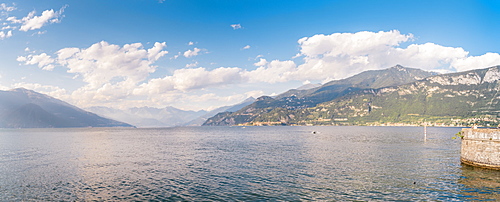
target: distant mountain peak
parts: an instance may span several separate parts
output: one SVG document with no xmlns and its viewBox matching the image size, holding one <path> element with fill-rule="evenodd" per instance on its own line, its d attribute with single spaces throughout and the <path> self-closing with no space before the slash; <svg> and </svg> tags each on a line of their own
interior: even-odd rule
<svg viewBox="0 0 500 202">
<path fill-rule="evenodd" d="M 408 68 L 398 64 L 393 67 L 392 68 L 399 70 L 405 70 Z"/>
<path fill-rule="evenodd" d="M 15 92 L 27 94 L 32 94 L 43 95 L 35 91 L 31 90 L 21 87 L 19 88 L 17 88 L 9 90 L 11 92 Z"/>
<path fill-rule="evenodd" d="M 19 87 L 21 88 L 16 88 L 9 90 L 12 91 L 16 91 L 20 92 L 25 91 L 31 91 L 33 90 L 29 90 L 23 87 Z"/>
<path fill-rule="evenodd" d="M 272 97 L 268 96 L 262 96 L 258 98 L 254 101 L 261 101 L 270 100 L 274 100 Z"/>
<path fill-rule="evenodd" d="M 416 68 L 406 67 L 398 64 L 394 66 L 387 69 L 377 70 L 380 71 L 390 70 L 395 71 L 407 71 L 405 72 L 412 71 L 428 72 L 430 71 L 428 71 Z"/>
<path fill-rule="evenodd" d="M 251 96 L 247 98 L 243 101 L 240 103 L 252 102 L 256 100 L 254 97 Z"/>
</svg>

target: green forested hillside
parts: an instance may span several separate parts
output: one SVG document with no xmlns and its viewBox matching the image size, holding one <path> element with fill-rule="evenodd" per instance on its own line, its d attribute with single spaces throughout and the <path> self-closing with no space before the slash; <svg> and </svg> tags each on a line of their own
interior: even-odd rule
<svg viewBox="0 0 500 202">
<path fill-rule="evenodd" d="M 314 107 L 297 110 L 275 109 L 271 112 L 259 115 L 251 124 L 258 124 L 280 122 L 286 125 L 304 125 L 308 124 L 321 125 L 396 125 L 400 124 L 411 125 L 420 125 L 425 123 L 431 125 L 466 126 L 474 124 L 485 126 L 496 126 L 500 110 L 499 99 L 500 81 L 500 66 L 490 68 L 459 73 L 434 76 L 423 80 L 395 87 L 390 87 L 375 89 L 367 89 L 350 93 L 334 100 L 322 103 Z"/>
<path fill-rule="evenodd" d="M 265 125 L 389 125 L 418 125 L 422 124 L 456 126 L 468 126 L 474 124 L 485 126 L 496 126 L 500 110 L 499 102 L 500 78 L 500 66 L 490 68 L 457 73 L 432 76 L 421 80 L 401 85 L 378 88 L 366 88 L 362 89 L 348 88 L 352 90 L 329 101 L 320 103 L 314 106 L 296 109 L 280 107 L 273 107 L 261 108 L 260 113 L 249 114 L 244 119 L 233 114 L 224 114 L 217 118 L 239 117 L 228 124 Z M 240 112 L 239 116 L 244 115 Z"/>
<path fill-rule="evenodd" d="M 235 125 L 250 122 L 261 115 L 276 109 L 297 110 L 313 107 L 320 103 L 326 102 L 345 95 L 365 89 L 369 89 L 399 85 L 408 83 L 425 78 L 436 74 L 418 69 L 406 68 L 399 65 L 396 66 L 382 70 L 373 70 L 364 72 L 345 79 L 332 81 L 318 87 L 306 90 L 300 90 L 294 89 L 286 92 L 273 98 L 266 96 L 257 99 L 254 103 L 247 106 L 238 111 L 231 113 L 220 113 L 207 120 L 203 125 Z"/>
</svg>

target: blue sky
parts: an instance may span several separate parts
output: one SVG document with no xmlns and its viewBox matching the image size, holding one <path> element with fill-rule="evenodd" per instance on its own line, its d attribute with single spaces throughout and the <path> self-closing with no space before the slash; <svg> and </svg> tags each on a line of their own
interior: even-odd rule
<svg viewBox="0 0 500 202">
<path fill-rule="evenodd" d="M 70 1 L 52 0 L 46 1 L 24 0 L 20 1 L 0 1 L 0 24 L 0 89 L 23 87 L 45 93 L 81 107 L 106 106 L 121 108 L 146 106 L 159 107 L 171 106 L 193 110 L 208 109 L 240 102 L 249 96 L 273 95 L 309 83 L 319 83 L 347 77 L 366 70 L 387 68 L 397 64 L 431 71 L 452 72 L 500 65 L 500 42 L 498 38 L 500 31 L 500 3 L 496 1 L 332 1 L 206 0 L 140 0 L 104 1 L 100 0 Z"/>
</svg>

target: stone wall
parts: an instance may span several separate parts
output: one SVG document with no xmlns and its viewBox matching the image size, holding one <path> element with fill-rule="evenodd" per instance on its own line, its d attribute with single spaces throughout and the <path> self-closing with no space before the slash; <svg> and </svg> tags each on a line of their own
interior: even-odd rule
<svg viewBox="0 0 500 202">
<path fill-rule="evenodd" d="M 481 167 L 500 170 L 500 129 L 475 129 L 467 128 L 462 130 L 462 134 L 463 136 L 461 148 L 461 161 L 466 164 Z"/>
</svg>

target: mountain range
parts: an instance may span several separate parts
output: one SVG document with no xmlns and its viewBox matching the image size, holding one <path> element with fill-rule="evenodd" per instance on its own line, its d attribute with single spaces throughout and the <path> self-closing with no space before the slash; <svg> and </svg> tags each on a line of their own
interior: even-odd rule
<svg viewBox="0 0 500 202">
<path fill-rule="evenodd" d="M 203 125 L 206 121 L 207 120 L 212 117 L 219 113 L 224 112 L 235 112 L 253 103 L 256 99 L 252 97 L 250 97 L 235 105 L 227 106 L 220 107 L 215 109 L 208 112 L 202 116 L 199 117 L 184 124 L 184 125 L 189 126 L 199 126 Z"/>
<path fill-rule="evenodd" d="M 89 111 L 100 115 L 101 116 L 129 123 L 137 127 L 164 127 L 177 126 L 181 125 L 206 113 L 206 111 L 186 111 L 182 110 L 172 107 L 158 108 L 150 107 L 136 107 L 125 109 L 124 110 L 107 107 L 97 106 L 99 107 L 95 107 L 85 108 Z"/>
<path fill-rule="evenodd" d="M 350 125 L 418 125 L 422 124 L 456 126 L 476 124 L 486 126 L 496 125 L 498 116 L 500 111 L 498 103 L 500 86 L 500 66 L 449 74 L 443 74 L 439 75 L 421 70 L 398 66 L 383 70 L 367 71 L 346 79 L 330 82 L 319 87 L 307 90 L 291 90 L 273 98 L 265 96 L 257 99 L 257 101 L 238 111 L 230 113 L 220 113 L 206 121 L 203 125 Z"/>
<path fill-rule="evenodd" d="M 7 91 L 0 91 L 0 128 L 57 128 L 80 127 L 160 127 L 183 126 L 199 126 L 212 116 L 220 112 L 233 112 L 238 110 L 247 105 L 252 103 L 255 99 L 251 97 L 240 103 L 235 105 L 221 107 L 210 111 L 187 111 L 171 107 L 160 108 L 148 107 L 136 107 L 123 110 L 106 107 L 91 107 L 84 110 L 65 102 L 49 96 L 33 91 L 22 88 L 18 88 Z"/>
<path fill-rule="evenodd" d="M 278 125 L 414 125 L 465 126 L 475 125 L 486 126 L 497 126 L 500 119 L 500 66 L 447 74 L 439 74 L 397 65 L 387 69 L 366 71 L 348 78 L 333 81 L 323 84 L 308 84 L 298 88 L 289 90 L 277 96 L 263 96 L 256 99 L 250 98 L 236 105 L 222 107 L 209 111 L 186 111 L 171 107 L 160 108 L 148 107 L 138 107 L 121 110 L 107 107 L 91 107 L 84 110 L 65 102 L 37 92 L 21 88 L 0 92 L 0 127 L 5 128 L 85 127 L 160 127 L 183 126 Z"/>
<path fill-rule="evenodd" d="M 5 128 L 55 128 L 64 127 L 133 127 L 132 125 L 122 122 L 104 118 L 93 113 L 86 111 L 62 101 L 46 95 L 22 88 L 18 88 L 8 91 L 0 91 L 0 127 Z"/>
<path fill-rule="evenodd" d="M 263 114 L 270 112 L 275 109 L 296 110 L 313 107 L 321 103 L 326 102 L 363 89 L 373 89 L 390 86 L 395 86 L 419 80 L 437 74 L 418 69 L 408 68 L 397 65 L 394 67 L 382 70 L 376 70 L 366 71 L 348 78 L 339 80 L 332 81 L 320 86 L 304 90 L 298 89 L 293 89 L 274 97 L 264 96 L 260 97 L 253 103 L 245 107 L 238 111 L 231 113 L 221 113 L 207 120 L 203 125 L 236 125 L 251 122 L 256 118 Z"/>
<path fill-rule="evenodd" d="M 129 123 L 137 127 L 161 127 L 184 126 L 200 126 L 209 118 L 221 112 L 232 112 L 237 111 L 253 102 L 255 98 L 251 97 L 235 105 L 221 107 L 210 111 L 201 110 L 199 111 L 191 111 L 183 110 L 172 107 L 159 108 L 151 107 L 137 107 L 125 109 L 118 109 L 100 106 L 85 108 L 89 111 L 104 117 Z"/>
</svg>

